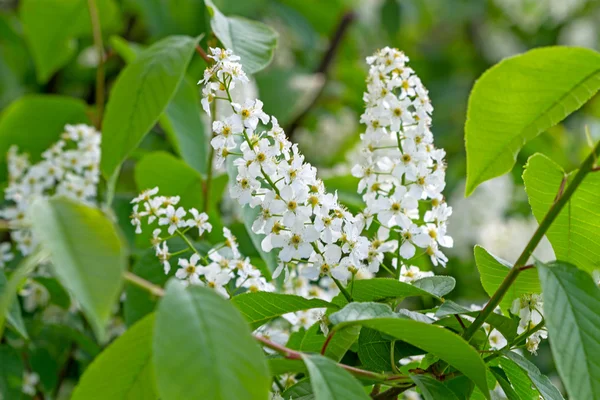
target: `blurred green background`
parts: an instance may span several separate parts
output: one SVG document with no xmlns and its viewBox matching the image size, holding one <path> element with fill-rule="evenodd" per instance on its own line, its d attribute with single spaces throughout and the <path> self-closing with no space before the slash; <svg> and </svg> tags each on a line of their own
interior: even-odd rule
<svg viewBox="0 0 600 400">
<path fill-rule="evenodd" d="M 351 206 L 360 207 L 361 197 L 355 193 L 356 182 L 349 174 L 353 152 L 362 128 L 358 121 L 363 109 L 362 95 L 366 73 L 365 57 L 384 46 L 398 47 L 410 57 L 411 65 L 429 90 L 434 108 L 433 127 L 436 145 L 446 150 L 448 167 L 446 196 L 456 212 L 450 227 L 456 243 L 447 269 L 435 272 L 456 276 L 458 284 L 452 298 L 466 305 L 483 303 L 487 298 L 481 287 L 472 255 L 472 246 L 478 242 L 494 253 L 509 260 L 517 256 L 535 227 L 522 185 L 521 172 L 528 156 L 536 152 L 545 153 L 568 170 L 573 169 L 588 149 L 588 138 L 600 139 L 600 100 L 598 96 L 560 125 L 526 145 L 511 175 L 482 185 L 470 199 L 464 200 L 465 156 L 463 134 L 469 92 L 475 80 L 488 68 L 503 58 L 540 46 L 558 45 L 581 46 L 598 50 L 600 42 L 600 0 L 213 0 L 223 13 L 261 20 L 278 31 L 279 39 L 273 63 L 254 77 L 256 89 L 267 113 L 275 115 L 312 164 L 318 167 L 330 190 L 338 190 L 342 200 Z M 25 94 L 38 93 L 59 94 L 81 98 L 90 104 L 95 103 L 94 83 L 98 57 L 94 51 L 85 0 L 0 0 L 0 110 Z M 203 2 L 191 0 L 98 0 L 107 55 L 107 86 L 108 90 L 125 63 L 111 47 L 114 35 L 144 45 L 171 34 L 196 35 L 204 31 Z M 48 35 L 62 35 L 61 60 L 53 72 L 37 69 L 30 38 L 33 30 L 46 30 Z M 153 150 L 173 151 L 164 132 L 157 126 L 131 158 L 136 159 Z M 133 163 L 125 167 L 119 183 L 119 198 L 123 199 L 123 212 L 127 213 L 127 199 L 137 192 L 133 177 Z M 72 4 L 75 14 L 65 15 L 58 6 L 51 12 L 35 13 L 41 3 Z M 189 67 L 188 76 L 195 81 L 201 78 L 205 63 L 197 56 Z M 553 370 L 545 342 L 536 361 L 545 373 Z M 541 258 L 552 258 L 551 250 L 544 245 L 537 254 Z"/>
</svg>

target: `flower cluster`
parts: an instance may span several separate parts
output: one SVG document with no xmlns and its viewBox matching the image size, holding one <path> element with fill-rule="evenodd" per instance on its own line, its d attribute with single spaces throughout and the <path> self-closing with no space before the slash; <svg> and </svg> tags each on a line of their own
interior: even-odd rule
<svg viewBox="0 0 600 400">
<path fill-rule="evenodd" d="M 366 132 L 361 135 L 362 148 L 360 160 L 352 169 L 353 176 L 360 178 L 358 189 L 367 205 L 364 215 L 368 227 L 374 219 L 385 230 L 396 232 L 401 242 L 399 252 L 404 261 L 413 258 L 417 248 L 421 248 L 431 259 L 434 265 L 445 265 L 447 259 L 439 247 L 452 247 L 453 241 L 447 234 L 447 221 L 453 210 L 445 202 L 442 194 L 445 184 L 444 150 L 434 148 L 433 137 L 430 129 L 432 108 L 427 91 L 412 69 L 407 66 L 408 58 L 400 51 L 386 47 L 367 59 L 370 68 L 367 80 L 367 91 L 364 95 L 366 110 L 360 119 L 366 126 Z M 421 216 L 419 202 L 430 204 L 429 209 Z"/>
<path fill-rule="evenodd" d="M 9 183 L 5 191 L 5 198 L 12 204 L 0 211 L 0 216 L 7 220 L 12 231 L 11 236 L 21 254 L 28 255 L 33 251 L 37 242 L 28 226 L 26 219 L 27 210 L 33 199 L 42 196 L 62 195 L 89 204 L 95 204 L 99 179 L 99 167 L 101 134 L 92 127 L 82 124 L 78 125 L 66 125 L 65 130 L 60 139 L 43 152 L 41 161 L 35 163 L 31 162 L 28 154 L 20 154 L 16 145 L 10 148 L 7 156 L 9 179 Z M 9 247 L 3 243 L 0 247 L 0 264 L 10 260 Z"/>
<path fill-rule="evenodd" d="M 520 320 L 517 332 L 519 334 L 535 329 L 543 320 L 543 302 L 541 296 L 537 294 L 526 294 L 517 299 L 514 300 L 511 306 L 511 313 L 515 315 L 519 316 Z M 544 328 L 540 329 L 537 329 L 534 333 L 527 337 L 526 346 L 527 350 L 533 354 L 537 354 L 537 350 L 542 339 L 548 339 L 547 330 Z"/>
<path fill-rule="evenodd" d="M 187 284 L 202 285 L 213 288 L 224 296 L 229 297 L 228 287 L 232 286 L 236 289 L 243 288 L 249 291 L 274 291 L 274 286 L 266 281 L 259 270 L 251 264 L 249 258 L 245 258 L 240 254 L 236 239 L 227 228 L 223 228 L 224 243 L 211 249 L 203 256 L 185 235 L 192 230 L 200 236 L 212 230 L 212 226 L 208 221 L 208 216 L 194 208 L 187 210 L 177 204 L 181 201 L 179 196 L 158 196 L 159 187 L 143 191 L 131 201 L 134 204 L 130 222 L 136 227 L 136 233 L 142 233 L 142 226 L 145 221 L 148 226 L 154 225 L 151 239 L 156 255 L 163 265 L 165 274 L 169 274 L 171 267 L 170 260 L 173 256 L 185 253 L 192 253 L 189 258 L 179 258 L 177 263 L 179 267 L 175 273 L 175 277 Z M 178 236 L 188 245 L 186 249 L 174 253 L 170 252 L 168 240 Z"/>
<path fill-rule="evenodd" d="M 336 194 L 327 193 L 322 182 L 316 175 L 316 169 L 306 162 L 296 145 L 292 145 L 279 125 L 277 119 L 266 114 L 262 109 L 262 101 L 248 99 L 242 104 L 231 102 L 230 90 L 234 82 L 244 83 L 246 79 L 238 62 L 239 58 L 229 51 L 220 49 L 210 49 L 211 55 L 217 62 L 206 71 L 200 83 L 204 84 L 204 104 L 210 103 L 214 99 L 228 99 L 233 110 L 233 115 L 213 122 L 214 137 L 211 142 L 220 164 L 232 153 L 238 157 L 233 163 L 237 173 L 236 179 L 230 189 L 230 195 L 241 204 L 260 208 L 260 213 L 252 227 L 253 232 L 266 235 L 262 243 L 262 249 L 268 252 L 278 248 L 281 262 L 277 275 L 286 267 L 307 264 L 303 271 L 310 280 L 317 280 L 322 276 L 332 276 L 339 281 L 346 282 L 362 268 L 367 266 L 364 261 L 369 256 L 369 241 L 361 235 L 365 224 L 339 205 Z M 372 264 L 371 267 L 375 273 L 379 264 Z"/>
</svg>

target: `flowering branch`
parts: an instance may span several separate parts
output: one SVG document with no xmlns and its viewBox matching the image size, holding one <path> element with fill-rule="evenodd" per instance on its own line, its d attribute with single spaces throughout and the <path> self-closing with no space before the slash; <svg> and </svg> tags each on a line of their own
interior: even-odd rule
<svg viewBox="0 0 600 400">
<path fill-rule="evenodd" d="M 584 161 L 570 183 L 561 195 L 559 195 L 539 225 L 537 229 L 514 265 L 487 304 L 474 321 L 464 333 L 463 337 L 467 340 L 471 339 L 477 330 L 481 327 L 488 317 L 499 304 L 507 291 L 517 278 L 522 269 L 526 264 L 533 252 L 563 208 L 568 202 L 588 173 L 593 172 L 595 161 L 600 153 L 600 142 L 598 142 L 592 151 Z"/>
</svg>

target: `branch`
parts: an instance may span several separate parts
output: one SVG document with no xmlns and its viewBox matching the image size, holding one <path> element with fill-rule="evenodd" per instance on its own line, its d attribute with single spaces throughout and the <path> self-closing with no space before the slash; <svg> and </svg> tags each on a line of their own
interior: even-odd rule
<svg viewBox="0 0 600 400">
<path fill-rule="evenodd" d="M 160 297 L 164 296 L 164 291 L 161 287 L 154 284 L 128 271 L 123 274 L 124 279 L 132 284 L 145 290 L 155 296 Z"/>
<path fill-rule="evenodd" d="M 360 376 L 378 381 L 395 381 L 405 379 L 409 380 L 409 377 L 401 375 L 385 375 L 338 363 L 337 365 L 356 376 Z M 288 348 L 273 342 L 265 337 L 257 335 L 253 337 L 264 346 L 276 351 L 281 354 L 286 358 L 292 360 L 302 360 L 303 353 Z"/>
<path fill-rule="evenodd" d="M 322 59 L 318 67 L 315 71 L 316 74 L 323 74 L 324 78 L 325 78 L 321 87 L 318 92 L 314 97 L 311 103 L 309 103 L 303 111 L 297 115 L 295 119 L 286 127 L 285 132 L 287 132 L 288 137 L 291 141 L 296 130 L 302 123 L 305 118 L 315 106 L 323 93 L 326 85 L 331 65 L 340 46 L 343 38 L 349 27 L 356 17 L 353 11 L 349 11 L 343 14 L 331 39 L 328 48 L 324 54 Z"/>
<path fill-rule="evenodd" d="M 208 65 L 211 65 L 213 62 L 214 61 L 210 58 L 208 56 L 201 46 L 200 45 L 196 45 L 195 50 L 196 48 L 196 51 L 203 59 Z"/>
<path fill-rule="evenodd" d="M 598 142 L 592 151 L 584 161 L 570 183 L 561 195 L 557 196 L 556 200 L 550 208 L 547 213 L 523 251 L 501 284 L 493 295 L 490 300 L 474 321 L 463 334 L 463 338 L 468 341 L 483 324 L 487 318 L 499 304 L 507 291 L 517 278 L 522 269 L 526 264 L 535 249 L 563 208 L 569 201 L 571 197 L 582 182 L 588 173 L 593 172 L 595 161 L 600 153 L 600 142 Z M 558 192 L 562 191 L 563 183 Z"/>
<path fill-rule="evenodd" d="M 104 109 L 104 82 L 105 78 L 104 67 L 104 50 L 101 29 L 97 6 L 95 0 L 88 0 L 88 6 L 92 29 L 94 45 L 96 48 L 98 59 L 98 63 L 96 75 L 95 99 L 97 111 L 95 126 L 100 131 L 102 122 Z"/>
</svg>

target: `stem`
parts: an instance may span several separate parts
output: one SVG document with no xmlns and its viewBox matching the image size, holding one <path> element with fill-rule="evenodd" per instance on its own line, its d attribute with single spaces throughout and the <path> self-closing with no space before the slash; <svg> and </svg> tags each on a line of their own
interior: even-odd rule
<svg viewBox="0 0 600 400">
<path fill-rule="evenodd" d="M 337 52 L 341 44 L 342 40 L 350 25 L 354 20 L 356 16 L 352 10 L 343 14 L 333 35 L 328 48 L 325 53 L 318 67 L 315 72 L 317 74 L 321 74 L 325 77 L 322 85 L 312 100 L 303 111 L 299 113 L 293 121 L 284 129 L 291 141 L 295 131 L 300 126 L 305 118 L 316 104 L 322 95 L 326 86 L 330 68 Z"/>
<path fill-rule="evenodd" d="M 186 243 L 190 249 L 191 250 L 197 254 L 198 254 L 198 256 L 202 257 L 202 256 L 194 246 L 191 242 L 185 235 L 186 234 L 178 229 L 177 228 L 176 232 Z"/>
<path fill-rule="evenodd" d="M 195 48 L 197 53 L 202 57 L 205 62 L 209 65 L 213 63 L 213 60 L 210 58 L 208 56 L 201 46 L 197 44 Z"/>
<path fill-rule="evenodd" d="M 468 328 L 463 335 L 466 340 L 470 340 L 477 330 L 481 327 L 488 317 L 499 304 L 507 291 L 517 278 L 522 269 L 526 264 L 533 252 L 563 208 L 568 202 L 587 174 L 593 171 L 595 161 L 600 152 L 600 142 L 598 142 L 592 151 L 584 161 L 570 183 L 566 188 L 563 193 L 558 196 L 539 225 L 529 242 L 501 284 L 493 295 L 490 300 L 474 321 Z"/>
<path fill-rule="evenodd" d="M 340 289 L 340 291 L 344 296 L 348 302 L 352 302 L 352 297 L 348 291 L 346 289 L 341 283 L 341 282 L 332 276 L 331 277 L 331 278 L 339 289 Z"/>
<path fill-rule="evenodd" d="M 98 57 L 98 64 L 96 74 L 96 80 L 95 97 L 97 112 L 96 128 L 100 131 L 103 117 L 104 105 L 104 82 L 105 78 L 104 65 L 104 52 L 100 21 L 99 19 L 97 6 L 95 0 L 88 0 L 88 6 L 92 29 L 94 45 L 95 45 Z"/>
<path fill-rule="evenodd" d="M 327 348 L 331 340 L 337 331 L 333 329 L 327 337 L 321 349 L 320 355 L 325 355 L 326 351 Z"/>
<path fill-rule="evenodd" d="M 338 363 L 337 365 L 356 376 L 360 376 L 378 381 L 394 381 L 402 379 L 410 379 L 406 376 L 392 375 L 385 375 Z M 254 338 L 264 346 L 276 351 L 284 356 L 285 358 L 293 360 L 302 360 L 303 353 L 291 349 L 273 342 L 270 340 L 262 336 L 254 336 Z"/>
<path fill-rule="evenodd" d="M 209 143 L 210 150 L 209 153 L 207 171 L 206 180 L 204 186 L 204 194 L 203 211 L 207 213 L 210 197 L 210 192 L 213 170 L 213 166 L 214 150 L 213 146 Z M 216 104 L 214 101 L 211 105 L 212 112 L 211 115 L 211 131 L 212 129 L 212 124 L 216 119 Z M 213 133 L 211 137 L 214 137 L 214 131 Z"/>
<path fill-rule="evenodd" d="M 128 271 L 123 274 L 124 279 L 129 282 L 136 286 L 145 290 L 155 296 L 160 297 L 164 296 L 164 290 L 160 287 Z"/>
</svg>

